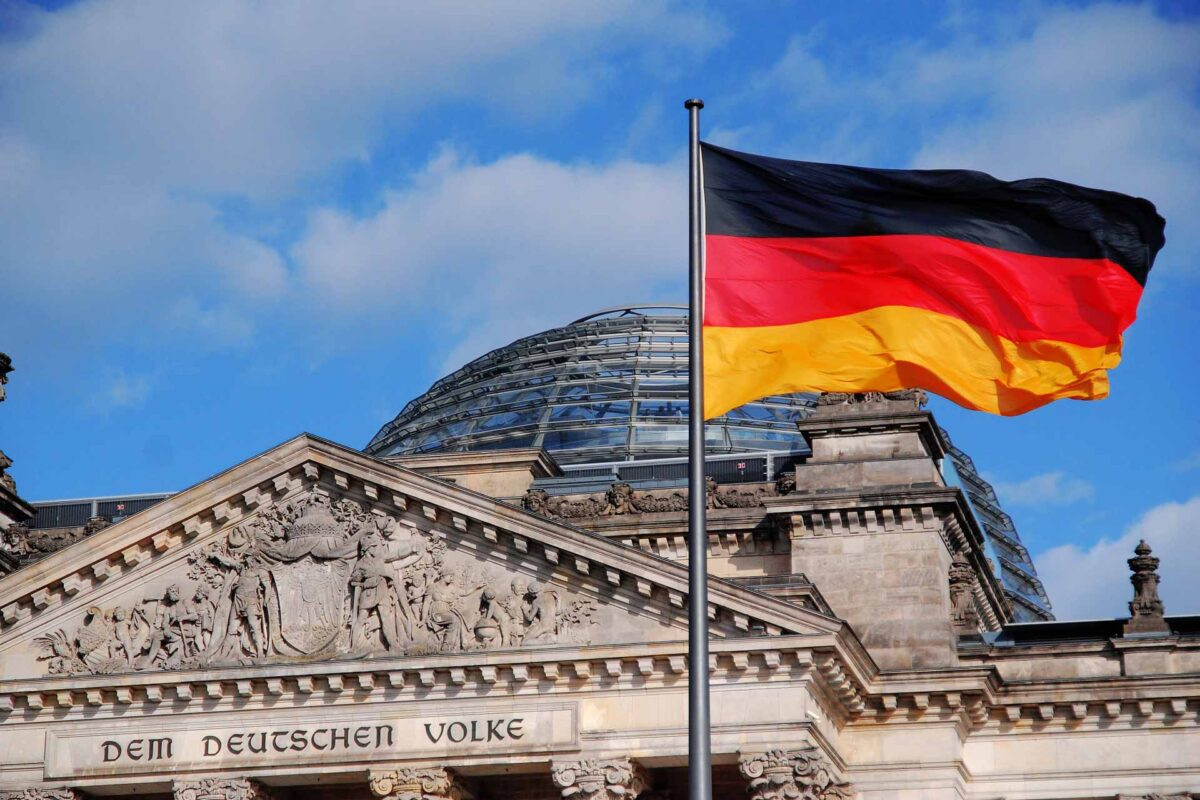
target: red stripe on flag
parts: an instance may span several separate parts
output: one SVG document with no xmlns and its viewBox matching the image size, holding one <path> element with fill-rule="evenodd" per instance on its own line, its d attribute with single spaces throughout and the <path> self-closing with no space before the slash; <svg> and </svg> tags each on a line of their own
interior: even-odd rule
<svg viewBox="0 0 1200 800">
<path fill-rule="evenodd" d="M 1114 343 L 1134 320 L 1142 288 L 1121 266 L 1105 259 L 1080 259 L 1025 255 L 927 234 L 820 238 L 762 238 L 707 235 L 706 239 L 705 325 L 733 327 L 778 326 L 847 315 L 885 306 L 908 306 L 950 315 L 1016 342 L 1052 340 L 1092 347 Z"/>
</svg>

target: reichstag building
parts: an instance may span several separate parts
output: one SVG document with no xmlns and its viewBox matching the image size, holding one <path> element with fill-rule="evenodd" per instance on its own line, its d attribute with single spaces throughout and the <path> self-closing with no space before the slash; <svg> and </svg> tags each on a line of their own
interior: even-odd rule
<svg viewBox="0 0 1200 800">
<path fill-rule="evenodd" d="M 0 800 L 135 797 L 156 800 L 344 799 L 449 800 L 684 800 L 687 796 L 687 319 L 681 306 L 632 306 L 606 310 L 493 351 L 434 383 L 359 449 L 302 434 L 181 492 L 29 503 L 18 494 L 19 464 L 0 454 Z M 1158 595 L 1158 560 L 1146 542 L 1129 554 L 1130 583 L 1110 588 L 1130 598 L 1127 618 L 1059 621 L 1018 531 L 972 460 L 937 423 L 918 390 L 883 394 L 767 396 L 709 423 L 706 440 L 714 797 L 718 800 L 1200 798 L 1200 617 L 1168 615 Z M 11 364 L 0 354 L 0 400 Z"/>
</svg>

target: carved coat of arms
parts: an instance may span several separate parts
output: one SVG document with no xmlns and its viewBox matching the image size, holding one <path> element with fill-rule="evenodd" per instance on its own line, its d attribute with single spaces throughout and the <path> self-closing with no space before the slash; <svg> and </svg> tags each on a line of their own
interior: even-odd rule
<svg viewBox="0 0 1200 800">
<path fill-rule="evenodd" d="M 551 643 L 566 639 L 585 643 L 596 606 L 590 599 L 566 597 L 560 590 L 474 562 L 448 564 L 444 541 L 400 524 L 393 518 L 368 512 L 356 502 L 314 495 L 272 507 L 189 556 L 190 590 L 181 581 L 134 605 L 88 609 L 83 624 L 72 633 L 61 629 L 39 638 L 51 674 L 98 673 L 319 659 L 340 655 L 364 656 L 379 652 L 416 654 L 444 651 Z"/>
</svg>

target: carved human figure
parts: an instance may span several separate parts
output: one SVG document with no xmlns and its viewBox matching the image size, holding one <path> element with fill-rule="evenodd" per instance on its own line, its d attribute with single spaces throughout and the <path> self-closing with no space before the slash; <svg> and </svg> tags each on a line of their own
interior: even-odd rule
<svg viewBox="0 0 1200 800">
<path fill-rule="evenodd" d="M 485 588 L 481 594 L 478 615 L 474 625 L 474 631 L 477 642 L 485 647 L 495 647 L 507 644 L 508 614 L 497 601 L 497 593 L 492 588 Z"/>
<path fill-rule="evenodd" d="M 211 589 L 207 584 L 199 583 L 194 590 L 192 598 L 186 603 L 186 613 L 184 619 L 184 634 L 190 654 L 198 654 L 204 651 L 210 641 L 214 626 L 215 606 L 211 598 Z"/>
<path fill-rule="evenodd" d="M 606 506 L 601 514 L 608 515 L 616 515 L 634 513 L 638 511 L 634 504 L 634 491 L 630 483 L 619 481 L 612 484 L 606 494 Z"/>
<path fill-rule="evenodd" d="M 435 633 L 441 648 L 464 649 L 469 645 L 467 637 L 468 624 L 458 604 L 467 601 L 470 596 L 485 587 L 481 584 L 466 590 L 456 572 L 446 571 L 434 582 L 429 591 L 430 602 L 427 626 Z"/>
<path fill-rule="evenodd" d="M 552 643 L 557 640 L 557 595 L 551 591 L 546 591 L 540 582 L 534 581 L 528 585 L 522 609 L 525 628 L 522 642 L 527 644 Z"/>
<path fill-rule="evenodd" d="M 352 603 L 351 645 L 361 644 L 366 626 L 373 614 L 377 619 L 380 636 L 385 648 L 394 651 L 413 639 L 415 619 L 403 581 L 403 571 L 405 567 L 415 563 L 424 555 L 424 543 L 420 537 L 396 538 L 398 525 L 391 518 L 376 518 L 375 528 L 360 541 L 360 556 L 351 577 Z"/>
<path fill-rule="evenodd" d="M 113 633 L 120 647 L 124 658 L 128 667 L 133 668 L 136 658 L 140 653 L 140 646 L 134 644 L 134 623 L 131 610 L 125 607 L 117 607 L 113 612 Z"/>
<path fill-rule="evenodd" d="M 246 563 L 233 586 L 233 605 L 232 612 L 248 640 L 248 648 L 254 656 L 263 656 L 266 652 L 266 642 L 265 595 L 268 590 L 269 573 L 261 562 L 252 557 Z"/>
<path fill-rule="evenodd" d="M 519 646 L 523 641 L 525 629 L 525 617 L 524 606 L 528 588 L 528 582 L 524 577 L 516 576 L 510 583 L 510 595 L 503 601 L 502 608 L 505 619 L 503 626 L 505 643 L 509 646 Z"/>
</svg>

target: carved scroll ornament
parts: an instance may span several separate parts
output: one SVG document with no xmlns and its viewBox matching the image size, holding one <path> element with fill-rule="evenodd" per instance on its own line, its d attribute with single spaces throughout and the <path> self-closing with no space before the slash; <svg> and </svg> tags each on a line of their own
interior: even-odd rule
<svg viewBox="0 0 1200 800">
<path fill-rule="evenodd" d="M 173 790 L 174 800 L 270 800 L 273 796 L 265 787 L 253 781 L 242 779 L 204 779 L 195 781 L 178 781 L 174 783 Z"/>
<path fill-rule="evenodd" d="M 850 800 L 855 796 L 850 784 L 837 780 L 830 765 L 821 753 L 814 747 L 798 750 L 774 750 L 763 753 L 746 755 L 740 759 L 739 766 L 742 775 L 749 780 L 747 790 L 751 800 Z"/>
<path fill-rule="evenodd" d="M 646 775 L 641 765 L 628 758 L 615 759 L 587 760 L 552 763 L 551 770 L 554 784 L 561 789 L 564 800 L 635 800 L 647 786 Z"/>
<path fill-rule="evenodd" d="M 72 789 L 29 788 L 22 790 L 0 791 L 0 800 L 82 800 L 81 794 Z"/>
<path fill-rule="evenodd" d="M 411 655 L 561 642 L 588 643 L 597 608 L 595 602 L 464 557 L 451 557 L 442 539 L 399 524 L 396 519 L 367 512 L 356 502 L 316 495 L 270 508 L 189 557 L 188 581 L 176 582 L 132 605 L 87 608 L 81 625 L 72 631 L 60 629 L 38 638 L 50 674 L 103 674 L 154 669 L 181 669 L 280 662 L 383 653 Z"/>
<path fill-rule="evenodd" d="M 373 796 L 390 800 L 469 800 L 471 795 L 454 772 L 445 768 L 412 768 L 403 767 L 393 770 L 370 772 L 370 786 Z"/>
</svg>

